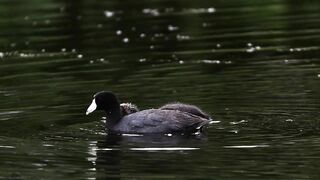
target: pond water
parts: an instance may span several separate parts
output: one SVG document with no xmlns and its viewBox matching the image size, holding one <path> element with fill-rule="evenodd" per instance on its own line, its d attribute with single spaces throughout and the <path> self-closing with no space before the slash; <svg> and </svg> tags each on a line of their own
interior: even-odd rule
<svg viewBox="0 0 320 180">
<path fill-rule="evenodd" d="M 118 1 L 114 0 L 104 1 L 31 0 L 27 1 L 1 0 L 0 8 L 0 179 L 284 179 L 319 179 L 320 145 L 320 1 L 277 0 L 261 1 L 246 0 L 214 1 L 168 0 Z M 85 113 L 94 93 L 102 90 L 111 90 L 117 93 L 121 101 L 135 103 L 142 109 L 160 106 L 168 102 L 178 101 L 197 105 L 210 114 L 216 122 L 207 128 L 205 134 L 190 136 L 139 136 L 125 135 L 118 138 L 105 133 L 101 112 L 85 117 Z"/>
</svg>

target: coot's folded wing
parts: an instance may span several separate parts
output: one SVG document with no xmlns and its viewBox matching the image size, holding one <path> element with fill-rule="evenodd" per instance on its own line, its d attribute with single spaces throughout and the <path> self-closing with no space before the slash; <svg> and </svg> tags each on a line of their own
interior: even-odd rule
<svg viewBox="0 0 320 180">
<path fill-rule="evenodd" d="M 197 129 L 210 122 L 208 120 L 192 114 L 184 112 L 174 110 L 170 110 L 150 109 L 151 110 L 146 110 L 131 114 L 123 117 L 121 120 L 112 130 L 116 132 L 127 133 L 192 133 L 197 131 Z"/>
</svg>

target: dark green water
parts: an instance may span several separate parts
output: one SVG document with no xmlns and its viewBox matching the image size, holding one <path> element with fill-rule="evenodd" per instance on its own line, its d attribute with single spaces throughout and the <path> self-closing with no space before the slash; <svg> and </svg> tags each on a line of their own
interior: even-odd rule
<svg viewBox="0 0 320 180">
<path fill-rule="evenodd" d="M 27 1 L 1 0 L 0 5 L 0 179 L 284 179 L 319 179 L 320 151 L 320 85 L 320 1 L 277 0 L 261 1 L 246 0 L 214 1 L 150 0 L 138 1 L 98 1 L 32 0 Z M 85 111 L 94 93 L 101 90 L 112 90 L 118 94 L 122 102 L 134 102 L 140 109 L 158 107 L 167 102 L 179 101 L 197 105 L 212 115 L 217 122 L 206 129 L 205 135 L 191 137 L 145 136 L 134 136 L 112 137 L 105 134 L 101 117 L 103 113 L 85 116 Z"/>
</svg>

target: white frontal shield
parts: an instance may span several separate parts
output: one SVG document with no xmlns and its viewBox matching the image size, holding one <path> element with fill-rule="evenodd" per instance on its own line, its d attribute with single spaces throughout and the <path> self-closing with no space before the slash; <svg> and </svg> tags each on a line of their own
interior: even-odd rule
<svg viewBox="0 0 320 180">
<path fill-rule="evenodd" d="M 87 115 L 91 113 L 95 110 L 96 110 L 97 106 L 95 100 L 94 98 L 91 104 L 88 108 L 86 112 L 86 116 Z"/>
</svg>

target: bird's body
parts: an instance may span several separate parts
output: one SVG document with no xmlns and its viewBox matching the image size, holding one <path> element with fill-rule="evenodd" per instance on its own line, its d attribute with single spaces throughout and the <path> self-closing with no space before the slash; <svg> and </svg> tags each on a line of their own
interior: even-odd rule
<svg viewBox="0 0 320 180">
<path fill-rule="evenodd" d="M 90 113 L 97 109 L 98 110 L 104 110 L 107 115 L 107 122 L 106 120 L 107 129 L 111 132 L 121 134 L 131 134 L 170 133 L 190 134 L 199 131 L 201 131 L 203 126 L 210 124 L 211 118 L 196 106 L 179 103 L 172 104 L 168 104 L 157 109 L 150 109 L 139 111 L 136 106 L 130 104 L 130 106 L 121 104 L 121 106 L 116 96 L 111 92 L 107 92 L 103 91 L 98 93 L 95 95 L 91 105 L 89 107 L 86 114 Z"/>
<path fill-rule="evenodd" d="M 149 133 L 193 133 L 199 130 L 203 126 L 209 123 L 210 120 L 198 117 L 192 114 L 174 110 L 148 109 L 124 116 L 118 123 L 111 128 L 110 127 L 111 131 L 118 133 L 124 132 L 129 133 L 144 133 L 142 134 Z"/>
</svg>

